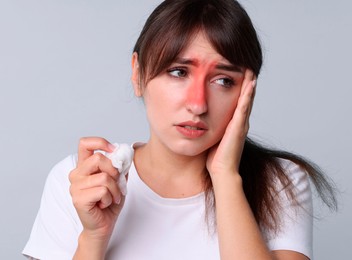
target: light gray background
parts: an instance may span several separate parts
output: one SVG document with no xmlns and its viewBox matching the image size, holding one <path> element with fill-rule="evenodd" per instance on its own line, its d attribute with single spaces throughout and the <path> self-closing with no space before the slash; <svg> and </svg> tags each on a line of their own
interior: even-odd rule
<svg viewBox="0 0 352 260">
<path fill-rule="evenodd" d="M 134 98 L 129 80 L 131 50 L 146 17 L 159 1 L 77 0 L 0 0 L 0 150 L 1 170 L 0 259 L 22 259 L 20 253 L 28 237 L 38 208 L 45 179 L 52 166 L 67 155 L 75 152 L 78 140 L 82 136 L 95 135 L 119 142 L 133 142 L 147 139 L 147 125 L 142 102 Z M 335 181 L 341 190 L 339 211 L 336 215 L 323 210 L 316 210 L 322 219 L 315 222 L 315 236 L 314 243 L 315 259 L 350 259 L 352 206 L 351 199 L 351 132 L 351 76 L 352 17 L 350 13 L 352 3 L 347 0 L 332 1 L 310 0 L 242 0 L 243 4 L 247 9 L 257 28 L 265 49 L 265 63 L 259 82 L 255 106 L 252 117 L 251 134 L 271 144 L 307 156 L 320 165 Z"/>
</svg>

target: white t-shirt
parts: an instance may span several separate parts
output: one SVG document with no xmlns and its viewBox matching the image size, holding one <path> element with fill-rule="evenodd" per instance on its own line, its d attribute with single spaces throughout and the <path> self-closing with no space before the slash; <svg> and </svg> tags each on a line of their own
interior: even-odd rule
<svg viewBox="0 0 352 260">
<path fill-rule="evenodd" d="M 110 240 L 105 259 L 134 260 L 180 260 L 193 260 L 197 259 L 208 260 L 220 259 L 217 236 L 209 230 L 204 215 L 204 194 L 182 199 L 173 199 L 161 197 L 148 187 L 139 177 L 134 165 L 132 164 L 129 174 L 128 184 L 128 192 L 125 203 Z M 78 236 L 82 230 L 82 226 L 71 199 L 69 191 L 70 184 L 68 178 L 69 172 L 76 167 L 77 156 L 71 155 L 56 165 L 49 174 L 45 186 L 39 211 L 37 216 L 29 239 L 23 251 L 24 255 L 43 260 L 72 259 L 77 247 Z M 307 175 L 296 165 L 286 160 L 282 160 L 283 165 L 297 189 L 297 199 L 303 208 L 298 207 L 287 199 L 284 190 L 279 194 L 284 201 L 284 210 L 280 216 L 283 220 L 281 230 L 278 234 L 263 231 L 263 235 L 270 250 L 293 250 L 312 258 L 312 203 L 311 192 Z"/>
</svg>

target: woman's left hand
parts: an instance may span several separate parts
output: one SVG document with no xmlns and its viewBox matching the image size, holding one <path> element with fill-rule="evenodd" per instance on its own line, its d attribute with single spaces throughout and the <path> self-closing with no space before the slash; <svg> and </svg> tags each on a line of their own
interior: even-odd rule
<svg viewBox="0 0 352 260">
<path fill-rule="evenodd" d="M 248 69 L 246 69 L 243 82 L 242 83 L 240 96 L 233 116 L 228 125 L 221 141 L 209 150 L 206 166 L 212 178 L 213 178 L 214 174 L 219 174 L 222 172 L 238 173 L 238 171 L 245 140 L 249 129 L 249 118 L 253 104 L 255 93 L 256 79 L 253 72 Z"/>
</svg>

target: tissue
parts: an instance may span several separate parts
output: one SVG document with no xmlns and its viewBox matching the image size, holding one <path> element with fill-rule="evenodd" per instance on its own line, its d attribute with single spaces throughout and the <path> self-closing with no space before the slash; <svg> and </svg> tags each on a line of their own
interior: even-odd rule
<svg viewBox="0 0 352 260">
<path fill-rule="evenodd" d="M 111 161 L 113 166 L 118 169 L 119 173 L 120 173 L 119 178 L 117 182 L 119 187 L 122 194 L 122 195 L 126 196 L 127 192 L 127 181 L 126 176 L 129 170 L 133 160 L 134 151 L 132 147 L 130 145 L 126 144 L 120 144 L 114 143 L 115 149 L 113 152 L 105 154 Z"/>
</svg>

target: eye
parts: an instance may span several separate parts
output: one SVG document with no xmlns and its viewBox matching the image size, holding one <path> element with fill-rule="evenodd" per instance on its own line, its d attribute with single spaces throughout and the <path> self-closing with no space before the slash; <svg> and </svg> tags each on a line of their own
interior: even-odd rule
<svg viewBox="0 0 352 260">
<path fill-rule="evenodd" d="M 172 69 L 168 69 L 167 72 L 170 75 L 177 78 L 183 78 L 187 76 L 187 74 L 188 74 L 186 69 L 184 68 L 170 68 Z"/>
<path fill-rule="evenodd" d="M 234 86 L 236 84 L 234 80 L 230 78 L 226 77 L 222 78 L 219 78 L 214 80 L 213 82 L 226 88 L 230 88 Z"/>
</svg>

